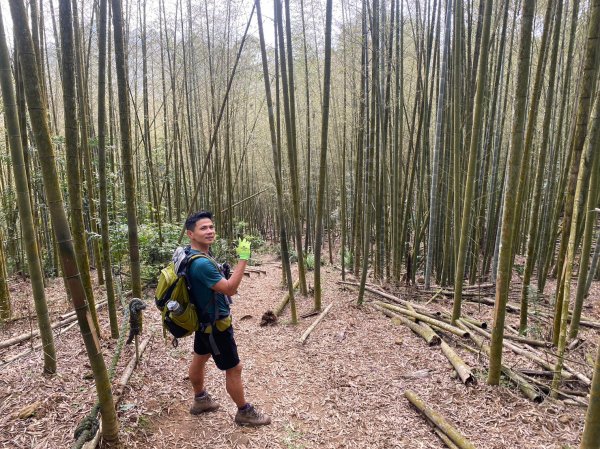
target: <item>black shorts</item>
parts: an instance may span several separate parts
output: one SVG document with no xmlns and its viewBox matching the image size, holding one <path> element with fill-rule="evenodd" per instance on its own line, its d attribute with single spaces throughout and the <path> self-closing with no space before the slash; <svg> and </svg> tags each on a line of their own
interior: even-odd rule
<svg viewBox="0 0 600 449">
<path fill-rule="evenodd" d="M 233 368 L 238 365 L 240 361 L 238 355 L 237 346 L 233 334 L 233 326 L 229 326 L 226 330 L 222 332 L 215 328 L 213 331 L 213 335 L 216 345 L 220 352 L 220 355 L 215 355 L 211 347 L 209 340 L 209 334 L 200 332 L 195 332 L 194 343 L 194 352 L 199 355 L 211 354 L 214 360 L 216 365 L 219 369 L 224 371 Z"/>
</svg>

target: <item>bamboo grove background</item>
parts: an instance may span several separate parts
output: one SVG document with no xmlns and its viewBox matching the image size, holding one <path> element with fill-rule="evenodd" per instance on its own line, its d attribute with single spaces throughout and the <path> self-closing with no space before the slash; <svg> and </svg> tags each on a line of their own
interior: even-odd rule
<svg viewBox="0 0 600 449">
<path fill-rule="evenodd" d="M 597 83 L 600 60 L 600 5 L 598 0 L 437 1 L 364 0 L 259 2 L 193 0 L 65 1 L 1 1 L 7 55 L 0 66 L 6 85 L 3 94 L 0 148 L 1 317 L 11 316 L 7 279 L 17 273 L 29 273 L 33 283 L 63 273 L 68 284 L 69 263 L 81 276 L 81 287 L 70 286 L 72 301 L 93 304 L 89 266 L 114 302 L 113 267 L 129 275 L 134 296 L 142 296 L 141 285 L 156 276 L 155 267 L 168 259 L 188 212 L 206 207 L 214 212 L 220 235 L 229 240 L 243 233 L 279 243 L 285 263 L 292 251 L 298 260 L 315 257 L 315 308 L 320 309 L 320 255 L 366 282 L 367 276 L 383 282 L 454 286 L 454 319 L 459 318 L 463 283 L 496 282 L 496 311 L 492 348 L 502 349 L 503 310 L 513 269 L 522 274 L 521 333 L 527 333 L 527 309 L 551 278 L 556 278 L 554 344 L 563 352 L 566 340 L 577 336 L 577 317 L 594 277 L 598 279 L 600 249 L 595 208 L 600 207 L 600 107 Z M 304 264 L 298 264 L 301 293 L 307 292 Z M 44 316 L 43 303 L 35 301 L 38 317 Z M 576 308 L 567 330 L 570 303 Z M 14 109 L 6 95 L 14 88 Z M 57 164 L 54 180 L 48 164 Z M 497 383 L 491 367 L 488 382 Z M 48 358 L 45 370 L 55 370 Z M 95 313 L 88 320 L 97 328 Z M 30 265 L 39 255 L 39 268 Z M 286 267 L 291 294 L 291 271 Z"/>
</svg>

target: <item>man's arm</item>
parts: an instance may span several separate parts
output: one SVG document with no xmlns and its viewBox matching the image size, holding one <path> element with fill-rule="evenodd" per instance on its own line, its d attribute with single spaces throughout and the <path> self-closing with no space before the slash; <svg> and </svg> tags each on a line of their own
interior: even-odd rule
<svg viewBox="0 0 600 449">
<path fill-rule="evenodd" d="M 223 278 L 211 287 L 213 290 L 228 296 L 232 296 L 236 294 L 239 286 L 242 280 L 247 264 L 247 260 L 240 259 L 233 272 L 230 278 L 228 279 Z"/>
</svg>

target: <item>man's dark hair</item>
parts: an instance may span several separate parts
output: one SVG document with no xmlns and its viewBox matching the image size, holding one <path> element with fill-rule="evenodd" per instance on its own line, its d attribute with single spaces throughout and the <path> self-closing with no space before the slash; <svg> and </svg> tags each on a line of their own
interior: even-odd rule
<svg viewBox="0 0 600 449">
<path fill-rule="evenodd" d="M 194 231 L 197 221 L 207 218 L 212 220 L 213 216 L 211 212 L 205 210 L 201 210 L 189 216 L 186 220 L 185 225 L 186 229 L 190 231 Z"/>
</svg>

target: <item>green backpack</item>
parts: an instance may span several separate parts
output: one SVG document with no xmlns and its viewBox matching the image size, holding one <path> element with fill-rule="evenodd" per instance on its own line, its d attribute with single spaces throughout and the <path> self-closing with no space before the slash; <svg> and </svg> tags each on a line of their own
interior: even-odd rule
<svg viewBox="0 0 600 449">
<path fill-rule="evenodd" d="M 219 354 L 212 333 L 213 325 L 222 332 L 231 325 L 231 316 L 212 322 L 204 322 L 199 319 L 198 312 L 195 306 L 190 300 L 191 283 L 188 277 L 188 270 L 193 260 L 200 258 L 206 258 L 214 264 L 218 271 L 228 278 L 228 267 L 224 270 L 211 256 L 204 254 L 190 254 L 190 246 L 184 247 L 179 247 L 175 250 L 172 260 L 160 273 L 155 294 L 155 304 L 161 312 L 163 327 L 163 334 L 166 338 L 167 329 L 174 338 L 173 345 L 177 347 L 177 339 L 185 337 L 199 330 L 210 335 L 209 340 L 215 354 Z M 214 292 L 205 309 L 200 314 L 205 321 L 209 321 L 208 314 L 209 309 L 214 307 L 214 317 L 218 315 L 216 298 Z M 177 306 L 175 310 L 171 310 L 169 306 Z"/>
<path fill-rule="evenodd" d="M 161 312 L 163 327 L 163 334 L 166 335 L 166 329 L 177 339 L 190 335 L 199 329 L 199 322 L 195 305 L 190 302 L 190 283 L 187 278 L 187 271 L 191 261 L 200 257 L 208 257 L 202 254 L 189 254 L 189 248 L 178 247 L 174 252 L 173 259 L 160 273 L 155 294 L 155 303 L 157 307 Z M 176 301 L 176 310 L 169 310 L 169 305 L 173 306 L 172 301 Z"/>
</svg>

